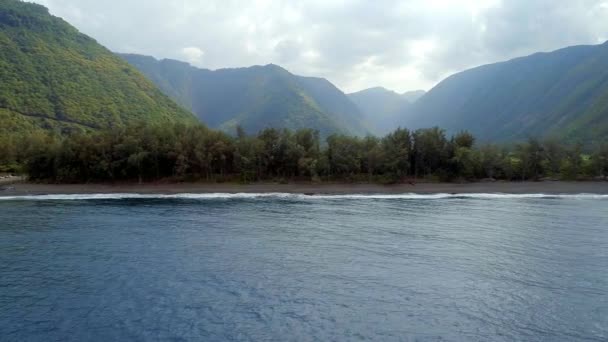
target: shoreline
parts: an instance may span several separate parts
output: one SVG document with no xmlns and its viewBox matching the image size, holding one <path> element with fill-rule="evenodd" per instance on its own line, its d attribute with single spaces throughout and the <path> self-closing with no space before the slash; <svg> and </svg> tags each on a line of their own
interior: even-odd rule
<svg viewBox="0 0 608 342">
<path fill-rule="evenodd" d="M 121 184 L 44 184 L 24 182 L 17 180 L 11 183 L 1 183 L 0 196 L 49 195 L 78 194 L 114 194 L 118 193 L 141 194 L 175 194 L 190 193 L 195 194 L 218 193 L 284 193 L 316 195 L 383 194 L 437 194 L 441 193 L 454 194 L 489 193 L 520 194 L 608 194 L 608 181 L 588 181 L 570 182 L 556 181 L 534 182 L 500 182 L 448 183 L 426 183 L 385 185 L 365 183 L 311 183 L 301 182 L 284 184 L 266 183 L 239 184 L 235 183 L 167 183 Z"/>
</svg>

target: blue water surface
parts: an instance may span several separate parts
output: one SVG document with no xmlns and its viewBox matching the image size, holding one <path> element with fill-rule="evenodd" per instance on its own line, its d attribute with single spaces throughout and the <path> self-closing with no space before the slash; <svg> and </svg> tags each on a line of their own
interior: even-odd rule
<svg viewBox="0 0 608 342">
<path fill-rule="evenodd" d="M 608 341 L 608 199 L 581 196 L 547 197 L 522 196 L 368 197 L 247 196 L 78 198 L 0 199 L 0 340 L 5 341 L 510 341 Z"/>
</svg>

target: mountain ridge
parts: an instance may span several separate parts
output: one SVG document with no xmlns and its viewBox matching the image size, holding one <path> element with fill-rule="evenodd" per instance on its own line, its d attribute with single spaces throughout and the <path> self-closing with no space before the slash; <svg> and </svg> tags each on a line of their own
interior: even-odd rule
<svg viewBox="0 0 608 342">
<path fill-rule="evenodd" d="M 541 52 L 497 63 L 484 65 L 451 75 L 437 85 L 406 111 L 402 112 L 403 124 L 415 128 L 430 126 L 443 126 L 450 132 L 467 129 L 484 141 L 515 141 L 534 136 L 543 137 L 562 137 L 566 139 L 587 142 L 605 138 L 608 134 L 608 43 L 598 45 L 579 45 L 560 49 L 550 52 Z"/>
<path fill-rule="evenodd" d="M 333 133 L 345 133 L 363 135 L 367 133 L 360 110 L 347 98 L 344 93 L 324 78 L 298 76 L 275 64 L 260 65 L 238 68 L 226 68 L 213 70 L 198 68 L 187 63 L 135 54 L 118 54 L 145 74 L 168 95 L 185 107 L 193 111 L 200 119 L 211 127 L 234 133 L 235 126 L 241 126 L 251 134 L 265 128 L 312 128 L 318 130 L 324 137 Z"/>
<path fill-rule="evenodd" d="M 376 135 L 384 135 L 397 128 L 401 125 L 402 120 L 401 115 L 408 110 L 416 100 L 425 93 L 421 90 L 406 92 L 401 94 L 383 87 L 378 86 L 351 93 L 347 95 L 359 108 L 364 115 L 367 124 Z"/>
<path fill-rule="evenodd" d="M 381 87 L 375 87 L 347 95 L 325 78 L 298 76 L 275 64 L 213 70 L 198 68 L 182 61 L 131 54 L 114 54 L 60 18 L 51 15 L 44 6 L 15 0 L 4 0 L 0 5 L 0 132 L 42 129 L 63 131 L 86 130 L 121 126 L 136 122 L 160 123 L 169 122 L 196 122 L 189 109 L 210 126 L 231 132 L 241 125 L 251 134 L 268 127 L 293 129 L 314 128 L 325 137 L 335 132 L 363 136 L 371 131 L 380 136 L 400 126 L 413 129 L 435 126 L 445 127 L 449 134 L 468 129 L 483 141 L 505 142 L 522 140 L 528 137 L 559 137 L 570 141 L 593 142 L 608 137 L 608 41 L 598 45 L 577 45 L 468 69 L 447 77 L 428 92 L 418 90 L 401 94 Z"/>
</svg>

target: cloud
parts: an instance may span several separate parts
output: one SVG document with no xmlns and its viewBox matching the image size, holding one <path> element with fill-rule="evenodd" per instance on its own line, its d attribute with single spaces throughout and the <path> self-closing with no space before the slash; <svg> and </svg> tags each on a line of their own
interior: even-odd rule
<svg viewBox="0 0 608 342">
<path fill-rule="evenodd" d="M 301 57 L 302 53 L 300 44 L 296 41 L 287 39 L 289 40 L 282 40 L 276 44 L 274 49 L 278 59 L 282 63 L 288 63 Z"/>
<path fill-rule="evenodd" d="M 382 86 L 399 91 L 431 87 L 446 76 L 469 67 L 576 44 L 595 44 L 608 37 L 608 0 L 388 0 L 378 1 L 356 0 L 255 0 L 249 1 L 227 0 L 104 0 L 32 0 L 48 6 L 53 13 L 64 18 L 114 51 L 148 54 L 160 58 L 173 58 L 211 69 L 273 63 L 280 64 L 296 74 L 326 77 L 347 92 L 374 86 Z"/>
<path fill-rule="evenodd" d="M 203 61 L 204 51 L 199 48 L 195 47 L 186 47 L 181 49 L 181 54 L 182 54 L 185 61 L 193 65 L 198 66 L 203 66 Z"/>
</svg>

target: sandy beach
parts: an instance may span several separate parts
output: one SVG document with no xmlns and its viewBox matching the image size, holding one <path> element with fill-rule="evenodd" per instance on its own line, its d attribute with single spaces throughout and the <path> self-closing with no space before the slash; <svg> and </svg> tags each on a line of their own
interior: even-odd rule
<svg viewBox="0 0 608 342">
<path fill-rule="evenodd" d="M 321 184 L 311 183 L 291 183 L 287 184 L 267 183 L 240 184 L 230 183 L 177 183 L 131 184 L 40 184 L 24 182 L 14 178 L 12 182 L 5 181 L 0 189 L 0 196 L 38 195 L 49 194 L 79 194 L 112 193 L 165 194 L 188 193 L 291 193 L 314 194 L 388 194 L 411 193 L 425 194 L 434 193 L 497 193 L 520 194 L 532 193 L 557 194 L 575 194 L 579 193 L 608 194 L 608 182 L 500 182 L 452 183 L 418 183 L 414 185 L 407 184 L 385 185 L 374 184 L 326 183 Z"/>
<path fill-rule="evenodd" d="M 21 182 L 25 179 L 23 177 L 15 176 L 0 176 L 0 186 L 7 185 L 19 182 Z"/>
</svg>

